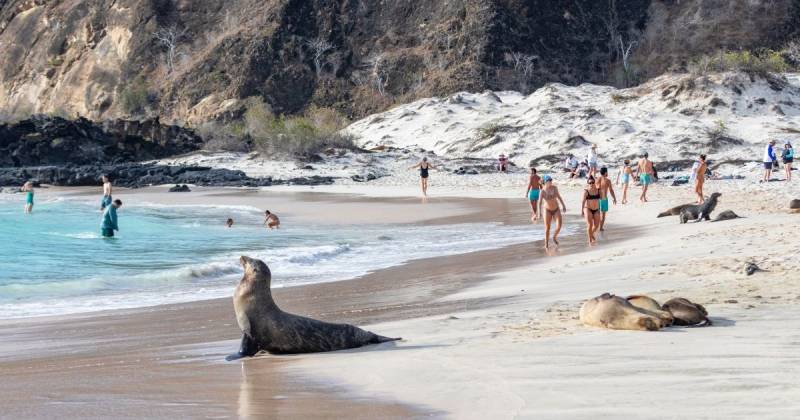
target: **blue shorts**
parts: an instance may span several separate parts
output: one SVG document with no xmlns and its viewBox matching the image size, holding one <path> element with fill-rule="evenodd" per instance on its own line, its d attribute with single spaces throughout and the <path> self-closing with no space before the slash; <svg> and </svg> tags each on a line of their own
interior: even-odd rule
<svg viewBox="0 0 800 420">
<path fill-rule="evenodd" d="M 539 200 L 540 194 L 540 190 L 538 189 L 531 189 L 529 192 L 528 197 L 530 201 L 532 201 Z"/>
<path fill-rule="evenodd" d="M 608 198 L 604 198 L 606 199 L 600 199 L 599 202 L 599 207 L 602 213 L 603 212 L 608 212 L 609 210 L 609 202 Z"/>
<path fill-rule="evenodd" d="M 101 200 L 101 209 L 104 209 L 110 205 L 111 205 L 112 201 L 112 196 L 108 195 L 110 196 L 103 196 L 103 198 Z"/>
<path fill-rule="evenodd" d="M 649 174 L 640 174 L 640 181 L 642 185 L 648 185 L 652 183 L 651 178 Z"/>
<path fill-rule="evenodd" d="M 26 204 L 28 204 L 32 205 L 34 202 L 34 195 L 33 193 L 29 191 L 26 195 Z"/>
</svg>

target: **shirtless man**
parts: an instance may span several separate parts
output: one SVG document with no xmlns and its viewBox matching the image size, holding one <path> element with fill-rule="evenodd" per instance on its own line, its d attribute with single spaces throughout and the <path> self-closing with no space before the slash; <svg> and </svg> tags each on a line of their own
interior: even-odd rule
<svg viewBox="0 0 800 420">
<path fill-rule="evenodd" d="M 278 216 L 266 209 L 265 214 L 265 218 L 264 225 L 270 229 L 279 229 L 280 223 Z"/>
<path fill-rule="evenodd" d="M 112 183 L 107 175 L 103 175 L 101 178 L 103 183 L 103 196 L 101 200 L 101 211 L 106 210 L 104 209 L 112 204 Z"/>
<path fill-rule="evenodd" d="M 606 214 L 609 210 L 609 206 L 608 195 L 611 195 L 614 205 L 617 204 L 615 193 L 611 181 L 608 177 L 608 170 L 605 166 L 600 169 L 600 175 L 598 179 L 598 187 L 601 193 L 601 198 L 599 202 L 599 206 L 601 213 L 601 218 L 599 228 L 600 231 L 604 231 L 604 225 L 606 218 Z"/>
<path fill-rule="evenodd" d="M 653 181 L 653 163 L 648 159 L 649 155 L 645 152 L 641 157 L 637 165 L 637 171 L 642 187 L 642 192 L 640 196 L 640 201 L 644 202 L 648 201 L 646 196 L 648 187 Z"/>
<path fill-rule="evenodd" d="M 699 163 L 696 170 L 694 174 L 695 182 L 695 192 L 698 197 L 697 204 L 701 204 L 704 202 L 703 189 L 707 167 L 705 154 L 701 154 L 699 158 Z"/>
<path fill-rule="evenodd" d="M 540 177 L 537 175 L 537 171 L 534 167 L 530 167 L 531 173 L 529 179 L 529 183 L 527 188 L 526 195 L 530 203 L 532 213 L 531 216 L 531 220 L 534 224 L 538 218 L 538 212 L 537 212 L 540 190 L 542 186 Z"/>
<path fill-rule="evenodd" d="M 553 184 L 553 179 L 548 175 L 543 176 L 544 185 L 541 190 L 539 205 L 539 214 L 543 214 L 543 219 L 545 226 L 545 249 L 549 249 L 550 230 L 553 219 L 556 221 L 556 229 L 552 237 L 554 244 L 559 245 L 557 237 L 562 227 L 562 213 L 566 213 L 566 207 L 562 198 L 557 188 Z M 561 208 L 558 207 L 560 202 Z"/>
</svg>

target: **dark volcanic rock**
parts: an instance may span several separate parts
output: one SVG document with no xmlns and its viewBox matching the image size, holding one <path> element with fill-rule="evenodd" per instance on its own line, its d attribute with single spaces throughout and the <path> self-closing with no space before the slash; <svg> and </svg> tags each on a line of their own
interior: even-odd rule
<svg viewBox="0 0 800 420">
<path fill-rule="evenodd" d="M 188 186 L 188 185 L 183 184 L 185 185 L 176 185 L 172 187 L 167 191 L 169 192 L 191 192 L 191 190 Z"/>
<path fill-rule="evenodd" d="M 11 124 L 0 124 L 0 167 L 25 167 L 68 164 L 81 165 L 107 164 L 121 162 L 130 162 L 163 158 L 198 150 L 202 145 L 202 140 L 191 131 L 180 127 L 161 125 L 157 120 L 135 121 L 116 120 L 96 123 L 83 118 L 72 121 L 57 117 L 36 116 Z"/>
</svg>

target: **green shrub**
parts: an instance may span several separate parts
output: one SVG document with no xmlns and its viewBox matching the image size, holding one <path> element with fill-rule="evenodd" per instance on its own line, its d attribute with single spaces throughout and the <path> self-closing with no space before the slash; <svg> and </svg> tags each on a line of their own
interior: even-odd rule
<svg viewBox="0 0 800 420">
<path fill-rule="evenodd" d="M 747 50 L 741 51 L 720 51 L 718 54 L 702 56 L 695 59 L 689 64 L 689 71 L 698 75 L 704 75 L 711 72 L 740 71 L 750 74 L 765 76 L 771 73 L 781 73 L 790 70 L 790 66 L 786 61 L 783 53 L 771 50 L 763 50 L 754 52 Z"/>
</svg>

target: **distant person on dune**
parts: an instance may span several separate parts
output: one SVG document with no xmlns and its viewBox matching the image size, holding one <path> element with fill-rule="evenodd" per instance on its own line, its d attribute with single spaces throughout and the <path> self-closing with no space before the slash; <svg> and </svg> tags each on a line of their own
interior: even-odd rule
<svg viewBox="0 0 800 420">
<path fill-rule="evenodd" d="M 701 204 L 704 202 L 703 189 L 705 178 L 706 170 L 707 172 L 706 155 L 702 153 L 699 157 L 697 168 L 694 173 L 695 185 L 695 192 L 698 197 L 697 204 Z"/>
<path fill-rule="evenodd" d="M 23 211 L 27 214 L 31 214 L 34 203 L 34 187 L 32 182 L 28 181 L 21 187 L 20 191 L 26 193 L 26 203 Z"/>
<path fill-rule="evenodd" d="M 270 229 L 279 229 L 280 224 L 280 220 L 276 214 L 272 213 L 268 210 L 266 210 L 265 213 L 265 218 L 264 225 Z"/>
<path fill-rule="evenodd" d="M 621 183 L 622 187 L 622 205 L 627 204 L 627 195 L 629 187 L 630 182 L 633 175 L 633 172 L 630 166 L 630 159 L 625 159 L 623 164 L 618 173 L 617 178 L 617 184 Z"/>
<path fill-rule="evenodd" d="M 597 179 L 598 187 L 601 192 L 600 206 L 601 214 L 599 228 L 600 232 L 604 230 L 604 224 L 606 220 L 606 214 L 609 210 L 609 201 L 608 196 L 610 193 L 614 205 L 616 205 L 616 196 L 613 188 L 612 183 L 608 177 L 608 170 L 605 166 L 600 169 L 600 175 Z"/>
<path fill-rule="evenodd" d="M 228 218 L 225 224 L 227 228 L 231 228 L 233 226 L 234 222 L 235 221 L 231 218 Z"/>
<path fill-rule="evenodd" d="M 556 224 L 556 228 L 552 237 L 554 244 L 559 245 L 558 236 L 562 226 L 562 212 L 566 214 L 566 207 L 562 198 L 557 188 L 553 184 L 553 179 L 548 175 L 543 176 L 544 185 L 541 190 L 538 213 L 542 215 L 545 227 L 545 240 L 544 245 L 545 249 L 549 249 L 550 231 L 552 222 L 555 218 Z"/>
<path fill-rule="evenodd" d="M 498 158 L 498 168 L 499 172 L 507 172 L 508 166 L 508 159 L 505 155 L 501 153 Z"/>
<path fill-rule="evenodd" d="M 782 158 L 784 165 L 786 177 L 786 181 L 791 181 L 791 170 L 794 155 L 793 148 L 790 142 L 787 141 L 784 147 Z"/>
<path fill-rule="evenodd" d="M 526 195 L 530 203 L 532 213 L 531 216 L 531 221 L 535 223 L 538 218 L 538 214 L 537 210 L 540 194 L 540 190 L 542 187 L 541 180 L 537 173 L 536 167 L 530 167 L 531 173 L 529 179 L 529 183 L 527 188 Z"/>
<path fill-rule="evenodd" d="M 117 214 L 116 210 L 122 206 L 122 201 L 118 199 L 113 201 L 110 205 L 106 207 L 103 213 L 101 228 L 101 233 L 104 238 L 109 238 L 114 237 L 114 231 L 119 231 L 118 224 Z"/>
<path fill-rule="evenodd" d="M 427 157 L 423 157 L 421 161 L 417 164 L 408 169 L 415 169 L 419 168 L 420 174 L 420 178 L 422 191 L 424 196 L 427 196 L 429 169 L 435 169 L 435 167 L 429 163 Z"/>
<path fill-rule="evenodd" d="M 112 203 L 112 183 L 107 175 L 103 175 L 101 178 L 103 183 L 103 196 L 101 202 L 100 210 L 102 211 Z"/>
<path fill-rule="evenodd" d="M 641 156 L 639 161 L 637 165 L 637 173 L 639 177 L 642 188 L 642 192 L 640 196 L 640 202 L 647 202 L 647 195 L 648 187 L 653 181 L 654 172 L 653 163 L 649 159 L 649 155 L 645 151 Z"/>
<path fill-rule="evenodd" d="M 583 214 L 587 224 L 587 236 L 588 244 L 592 244 L 596 243 L 596 239 L 595 234 L 599 228 L 601 219 L 600 208 L 601 191 L 597 186 L 593 177 L 589 176 L 587 179 L 587 185 L 583 192 L 582 201 L 581 205 Z"/>
<path fill-rule="evenodd" d="M 764 168 L 764 174 L 763 178 L 761 182 L 768 182 L 770 178 L 773 167 L 773 162 L 777 159 L 774 150 L 775 140 L 770 140 L 766 146 L 764 155 L 762 160 Z"/>
</svg>

